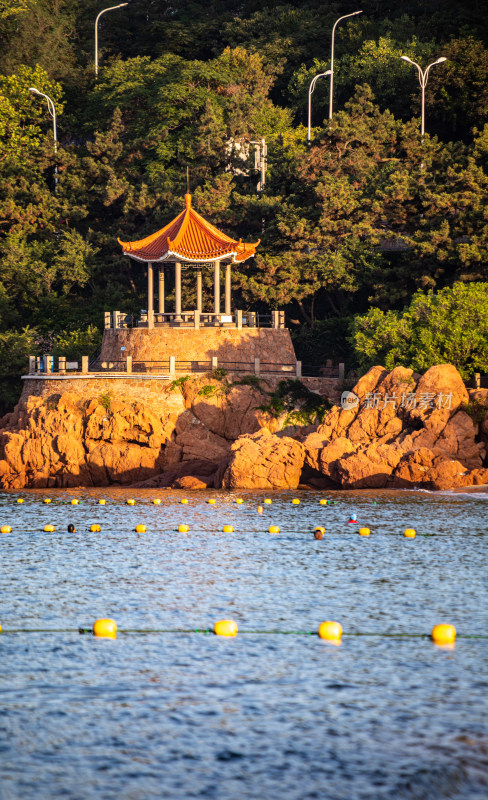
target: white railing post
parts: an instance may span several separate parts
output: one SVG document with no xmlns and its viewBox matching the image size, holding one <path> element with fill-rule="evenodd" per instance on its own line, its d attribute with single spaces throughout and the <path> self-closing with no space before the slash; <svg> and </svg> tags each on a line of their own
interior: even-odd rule
<svg viewBox="0 0 488 800">
<path fill-rule="evenodd" d="M 242 310 L 237 310 L 236 313 L 236 318 L 237 328 L 238 330 L 242 330 Z"/>
<path fill-rule="evenodd" d="M 36 357 L 34 356 L 29 356 L 29 374 L 35 374 L 36 370 Z"/>
<path fill-rule="evenodd" d="M 58 362 L 58 370 L 59 374 L 66 374 L 66 357 L 60 356 L 59 355 Z"/>
<path fill-rule="evenodd" d="M 169 372 L 172 377 L 176 374 L 176 360 L 174 356 L 170 356 L 169 359 Z"/>
<path fill-rule="evenodd" d="M 127 356 L 126 359 L 126 370 L 127 374 L 131 374 L 132 372 L 132 356 Z"/>
<path fill-rule="evenodd" d="M 296 376 L 297 378 L 301 378 L 302 376 L 302 362 L 297 360 L 296 365 Z"/>
<path fill-rule="evenodd" d="M 254 372 L 256 376 L 259 376 L 260 374 L 260 358 L 254 358 Z"/>
<path fill-rule="evenodd" d="M 211 358 L 211 365 L 212 371 L 215 371 L 218 367 L 218 358 L 214 356 L 214 357 Z"/>
<path fill-rule="evenodd" d="M 110 329 L 111 325 L 111 314 L 109 311 L 105 311 L 107 312 L 104 312 L 104 325 L 105 329 Z"/>
<path fill-rule="evenodd" d="M 277 311 L 276 310 L 272 310 L 271 314 L 272 318 L 272 327 L 275 329 L 279 327 L 279 316 Z"/>
<path fill-rule="evenodd" d="M 118 329 L 118 317 L 119 313 L 118 311 L 114 311 L 113 314 L 113 326 L 114 330 Z"/>
<path fill-rule="evenodd" d="M 86 374 L 88 373 L 89 365 L 89 357 L 87 356 L 82 356 L 82 374 Z"/>
<path fill-rule="evenodd" d="M 200 313 L 197 309 L 194 313 L 194 328 L 195 330 L 199 330 L 200 328 Z"/>
<path fill-rule="evenodd" d="M 48 354 L 44 354 L 44 371 L 47 375 L 51 373 L 51 366 L 50 355 Z"/>
</svg>

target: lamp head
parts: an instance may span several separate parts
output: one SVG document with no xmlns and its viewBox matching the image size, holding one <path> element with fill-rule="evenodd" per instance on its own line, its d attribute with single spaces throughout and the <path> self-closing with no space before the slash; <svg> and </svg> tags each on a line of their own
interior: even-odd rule
<svg viewBox="0 0 488 800">
<path fill-rule="evenodd" d="M 439 64 L 445 62 L 447 60 L 446 57 L 441 57 L 434 63 Z"/>
<path fill-rule="evenodd" d="M 409 63 L 413 63 L 411 59 L 407 56 L 403 55 L 403 56 L 399 57 L 403 60 Z"/>
<path fill-rule="evenodd" d="M 37 95 L 41 95 L 41 93 L 37 89 L 33 87 L 29 87 L 29 92 L 30 92 Z"/>
</svg>

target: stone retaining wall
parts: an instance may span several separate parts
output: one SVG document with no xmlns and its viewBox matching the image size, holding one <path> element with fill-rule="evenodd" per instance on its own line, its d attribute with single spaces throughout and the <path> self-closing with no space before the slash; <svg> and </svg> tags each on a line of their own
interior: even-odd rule
<svg viewBox="0 0 488 800">
<path fill-rule="evenodd" d="M 99 362 L 116 362 L 131 356 L 134 361 L 144 362 L 168 360 L 171 355 L 178 361 L 209 361 L 214 357 L 223 362 L 252 362 L 258 357 L 262 363 L 283 364 L 296 364 L 296 358 L 290 334 L 288 329 L 259 328 L 235 329 L 216 328 L 195 330 L 191 328 L 159 328 L 149 329 L 135 328 L 133 329 L 108 329 L 104 331 L 101 351 L 99 358 Z"/>
</svg>

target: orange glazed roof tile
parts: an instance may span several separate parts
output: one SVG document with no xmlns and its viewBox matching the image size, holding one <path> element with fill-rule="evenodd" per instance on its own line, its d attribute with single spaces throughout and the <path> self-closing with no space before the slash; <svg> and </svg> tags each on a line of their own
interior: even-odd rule
<svg viewBox="0 0 488 800">
<path fill-rule="evenodd" d="M 124 242 L 118 239 L 125 255 L 140 261 L 148 262 L 177 261 L 198 262 L 213 261 L 219 259 L 229 259 L 234 262 L 242 262 L 254 255 L 260 240 L 255 243 L 244 243 L 240 240 L 236 241 L 220 231 L 208 222 L 191 207 L 191 194 L 185 194 L 186 208 L 171 222 L 162 229 L 144 239 L 133 242 Z"/>
</svg>

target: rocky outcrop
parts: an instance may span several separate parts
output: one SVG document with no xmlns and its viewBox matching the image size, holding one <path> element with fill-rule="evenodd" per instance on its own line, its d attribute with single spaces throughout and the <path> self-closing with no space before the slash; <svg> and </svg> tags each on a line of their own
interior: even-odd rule
<svg viewBox="0 0 488 800">
<path fill-rule="evenodd" d="M 488 392 L 468 393 L 458 372 L 451 364 L 431 367 L 422 377 L 401 366 L 389 373 L 380 367 L 374 367 L 360 379 L 352 391 L 355 396 L 347 409 L 335 406 L 317 429 L 304 439 L 305 463 L 309 470 L 337 487 L 348 488 L 400 488 L 416 486 L 437 489 L 453 488 L 488 483 L 488 472 L 486 458 L 488 435 Z"/>
<path fill-rule="evenodd" d="M 221 484 L 224 489 L 248 488 L 265 489 L 286 489 L 295 488 L 299 486 L 305 455 L 305 448 L 301 443 L 289 437 L 278 437 L 264 429 L 255 434 L 242 436 L 235 441 L 231 448 L 230 461 L 223 474 Z"/>
<path fill-rule="evenodd" d="M 146 486 L 173 486 L 190 490 L 210 487 L 262 489 L 292 489 L 304 483 L 318 487 L 348 488 L 417 487 L 444 489 L 488 483 L 488 390 L 468 391 L 454 366 L 444 365 L 431 368 L 422 377 L 401 366 L 390 372 L 375 366 L 357 382 L 345 406 L 333 406 L 320 425 L 301 427 L 287 425 L 287 413 L 275 418 L 259 410 L 270 398 L 255 382 L 234 384 L 205 377 L 181 380 L 158 389 L 157 401 L 136 386 L 131 396 L 102 391 L 94 397 L 71 391 L 23 398 L 14 411 L 0 420 L 0 484 L 7 489 L 126 484 Z"/>
<path fill-rule="evenodd" d="M 242 433 L 254 433 L 266 424 L 266 417 L 256 408 L 265 402 L 265 396 L 257 387 L 246 385 L 230 385 L 204 377 L 170 385 L 162 397 L 159 409 L 149 408 L 144 401 L 126 397 L 116 397 L 106 394 L 86 399 L 75 393 L 66 392 L 45 397 L 30 396 L 0 422 L 0 483 L 4 488 L 128 484 L 148 482 L 153 485 L 174 485 L 186 488 L 213 486 L 218 469 L 228 461 L 232 444 Z"/>
</svg>

